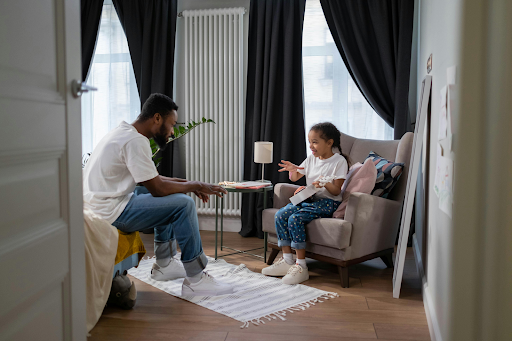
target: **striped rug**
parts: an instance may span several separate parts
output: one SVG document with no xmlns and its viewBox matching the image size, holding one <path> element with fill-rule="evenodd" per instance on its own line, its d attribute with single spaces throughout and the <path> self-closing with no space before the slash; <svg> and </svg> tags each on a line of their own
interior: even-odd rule
<svg viewBox="0 0 512 341">
<path fill-rule="evenodd" d="M 268 277 L 251 271 L 242 263 L 238 266 L 230 264 L 222 259 L 215 259 L 208 257 L 209 262 L 206 269 L 211 275 L 226 283 L 233 285 L 235 293 L 228 295 L 224 295 L 212 297 L 198 296 L 181 296 L 181 290 L 183 279 L 179 279 L 171 281 L 155 281 L 150 278 L 150 273 L 154 258 L 142 260 L 137 268 L 132 268 L 127 272 L 132 276 L 165 292 L 234 319 L 243 323 L 241 328 L 247 327 L 251 324 L 258 325 L 277 319 L 286 320 L 286 314 L 304 310 L 310 306 L 338 296 L 336 293 L 324 291 L 301 284 L 291 286 L 283 284 L 279 278 Z"/>
</svg>

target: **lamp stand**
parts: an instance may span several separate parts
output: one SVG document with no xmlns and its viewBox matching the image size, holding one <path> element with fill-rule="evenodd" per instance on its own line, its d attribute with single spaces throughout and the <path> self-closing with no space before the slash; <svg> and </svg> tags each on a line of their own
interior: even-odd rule
<svg viewBox="0 0 512 341">
<path fill-rule="evenodd" d="M 262 165 L 262 176 L 261 180 L 256 180 L 260 182 L 267 183 L 271 181 L 264 180 L 264 168 L 265 164 L 263 162 Z"/>
</svg>

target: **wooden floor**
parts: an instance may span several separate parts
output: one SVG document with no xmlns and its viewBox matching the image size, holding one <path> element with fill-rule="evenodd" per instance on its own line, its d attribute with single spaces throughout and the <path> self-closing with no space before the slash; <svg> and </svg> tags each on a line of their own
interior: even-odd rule
<svg viewBox="0 0 512 341">
<path fill-rule="evenodd" d="M 341 288 L 336 266 L 308 259 L 310 280 L 302 284 L 338 293 L 340 297 L 326 301 L 306 310 L 287 315 L 287 321 L 273 321 L 261 326 L 252 325 L 245 329 L 240 329 L 241 323 L 232 319 L 191 303 L 172 296 L 132 277 L 138 292 L 137 303 L 133 310 L 128 311 L 107 307 L 95 328 L 91 332 L 90 341 L 116 340 L 137 341 L 184 340 L 217 340 L 221 341 L 249 340 L 294 340 L 298 341 L 309 340 L 321 341 L 334 340 L 348 341 L 353 340 L 363 341 L 376 339 L 387 340 L 430 340 L 428 328 L 421 295 L 421 282 L 417 273 L 411 248 L 407 254 L 400 300 L 392 298 L 392 283 L 393 269 L 387 269 L 380 258 L 350 267 L 350 287 L 345 289 Z M 236 248 L 250 249 L 264 244 L 262 240 L 255 238 L 243 238 L 236 233 L 224 233 L 224 244 Z M 265 265 L 262 260 L 253 257 L 241 255 L 224 257 L 229 263 L 236 264 L 245 263 L 249 269 L 259 273 Z M 214 256 L 214 232 L 202 231 L 203 245 L 205 252 L 208 256 Z M 152 235 L 141 234 L 149 255 L 153 255 Z"/>
</svg>

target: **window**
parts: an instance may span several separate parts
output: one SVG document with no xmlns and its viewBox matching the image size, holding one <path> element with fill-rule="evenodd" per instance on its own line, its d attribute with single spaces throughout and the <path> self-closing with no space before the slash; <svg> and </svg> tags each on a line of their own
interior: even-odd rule
<svg viewBox="0 0 512 341">
<path fill-rule="evenodd" d="M 140 113 L 140 100 L 125 34 L 111 0 L 105 0 L 101 16 L 99 31 L 94 55 L 86 82 L 90 85 L 97 87 L 99 91 L 86 93 L 82 97 L 82 154 L 90 153 L 101 139 L 111 130 L 118 126 L 122 120 L 132 123 Z"/>
<path fill-rule="evenodd" d="M 389 140 L 393 139 L 393 129 L 381 118 L 377 115 L 361 93 L 349 74 L 334 42 L 323 13 L 319 0 L 307 0 L 306 5 L 303 34 L 303 62 L 304 84 L 306 143 L 308 133 L 311 126 L 320 122 L 329 121 L 336 125 L 341 132 L 359 138 Z M 308 147 L 308 156 L 310 151 Z"/>
</svg>

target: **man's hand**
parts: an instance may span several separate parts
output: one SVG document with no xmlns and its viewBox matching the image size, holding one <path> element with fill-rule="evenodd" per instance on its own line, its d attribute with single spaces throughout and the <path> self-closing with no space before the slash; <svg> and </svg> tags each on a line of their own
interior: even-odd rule
<svg viewBox="0 0 512 341">
<path fill-rule="evenodd" d="M 216 185 L 206 183 L 202 182 L 193 182 L 199 185 L 199 189 L 196 191 L 206 195 L 215 195 L 219 197 L 222 197 L 223 195 L 228 193 L 223 187 Z"/>
<path fill-rule="evenodd" d="M 198 196 L 199 199 L 201 199 L 203 203 L 207 203 L 209 200 L 209 199 L 208 195 L 198 191 L 197 191 L 192 192 L 197 196 Z"/>
<path fill-rule="evenodd" d="M 208 195 L 214 194 L 220 197 L 228 192 L 223 188 L 216 185 L 195 181 L 187 181 L 183 179 L 175 180 L 159 175 L 152 179 L 142 183 L 154 197 L 160 197 L 172 194 L 179 193 L 185 193 L 194 192 L 204 202 L 208 200 Z"/>
</svg>

